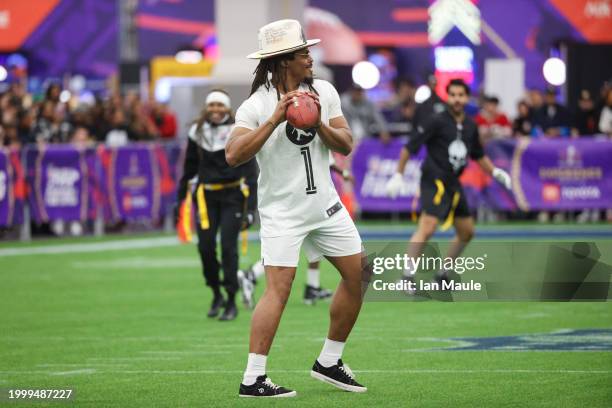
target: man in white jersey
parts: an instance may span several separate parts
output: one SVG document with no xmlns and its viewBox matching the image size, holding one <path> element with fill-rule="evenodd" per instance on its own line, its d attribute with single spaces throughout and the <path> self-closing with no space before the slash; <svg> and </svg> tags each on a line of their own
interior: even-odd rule
<svg viewBox="0 0 612 408">
<path fill-rule="evenodd" d="M 293 397 L 296 392 L 273 383 L 266 375 L 267 357 L 289 295 L 298 264 L 300 249 L 304 242 L 309 262 L 325 257 L 338 269 L 342 278 L 334 296 L 330 309 L 330 326 L 324 346 L 311 371 L 311 376 L 347 391 L 364 392 L 367 388 L 356 382 L 353 373 L 341 360 L 344 345 L 360 311 L 362 300 L 362 247 L 359 235 L 348 213 L 341 203 L 332 182 L 329 170 L 329 150 L 348 155 L 352 148 L 352 135 L 341 109 L 338 93 L 329 82 L 313 79 L 313 62 L 308 49 L 320 40 L 306 40 L 299 22 L 295 20 L 279 20 L 259 29 L 260 50 L 248 56 L 260 60 L 251 89 L 251 96 L 238 108 L 235 128 L 226 146 L 226 161 L 234 167 L 256 156 L 260 169 L 258 184 L 258 205 L 261 221 L 261 243 L 267 283 L 265 291 L 252 315 L 248 362 L 239 391 L 240 397 Z M 293 97 L 308 92 L 316 101 L 321 114 L 317 126 L 307 130 L 296 129 L 286 122 L 286 110 Z"/>
</svg>

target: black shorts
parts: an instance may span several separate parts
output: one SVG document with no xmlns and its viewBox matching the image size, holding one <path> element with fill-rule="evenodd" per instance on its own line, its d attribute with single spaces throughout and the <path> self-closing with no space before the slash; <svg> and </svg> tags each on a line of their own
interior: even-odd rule
<svg viewBox="0 0 612 408">
<path fill-rule="evenodd" d="M 443 223 L 446 220 L 452 210 L 454 210 L 454 217 L 467 217 L 471 216 L 464 192 L 460 184 L 456 185 L 444 184 L 440 178 L 435 179 L 422 177 L 420 185 L 420 198 L 421 210 L 430 215 L 434 216 Z"/>
</svg>

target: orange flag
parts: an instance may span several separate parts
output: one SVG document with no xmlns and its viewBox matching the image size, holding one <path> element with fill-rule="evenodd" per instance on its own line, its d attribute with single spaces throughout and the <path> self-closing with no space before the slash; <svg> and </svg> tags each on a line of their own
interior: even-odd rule
<svg viewBox="0 0 612 408">
<path fill-rule="evenodd" d="M 181 203 L 179 209 L 178 219 L 176 227 L 179 240 L 182 243 L 190 243 L 192 240 L 192 233 L 193 229 L 192 222 L 192 201 L 190 192 L 188 190 L 186 197 Z"/>
</svg>

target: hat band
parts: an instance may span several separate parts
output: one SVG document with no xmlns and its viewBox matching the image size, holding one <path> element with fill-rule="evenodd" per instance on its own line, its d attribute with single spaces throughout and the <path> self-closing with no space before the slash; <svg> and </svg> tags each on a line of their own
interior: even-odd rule
<svg viewBox="0 0 612 408">
<path fill-rule="evenodd" d="M 288 48 L 277 50 L 270 51 L 266 52 L 260 51 L 259 53 L 260 55 L 264 55 L 276 53 L 283 51 L 289 51 L 295 49 L 297 49 L 304 46 L 307 46 L 307 41 L 306 41 L 302 43 L 302 44 Z"/>
</svg>

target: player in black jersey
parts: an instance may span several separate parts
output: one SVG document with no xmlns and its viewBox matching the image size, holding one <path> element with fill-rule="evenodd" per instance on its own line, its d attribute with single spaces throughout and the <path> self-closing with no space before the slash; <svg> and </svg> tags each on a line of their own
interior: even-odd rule
<svg viewBox="0 0 612 408">
<path fill-rule="evenodd" d="M 453 258 L 458 257 L 474 235 L 474 221 L 470 213 L 465 195 L 458 179 L 466 166 L 469 158 L 475 160 L 485 172 L 507 188 L 511 189 L 511 179 L 507 172 L 494 166 L 489 158 L 485 155 L 480 140 L 476 123 L 464 113 L 464 108 L 469 98 L 469 87 L 462 79 L 452 79 L 446 89 L 448 94 L 447 107 L 444 111 L 433 115 L 414 131 L 407 145 L 402 149 L 396 174 L 390 179 L 386 186 L 388 195 L 395 198 L 403 187 L 403 175 L 406 164 L 411 155 L 415 155 L 423 144 L 427 147 L 427 155 L 422 167 L 420 190 L 421 213 L 417 229 L 410 239 L 408 255 L 415 258 L 421 254 L 425 244 L 434 233 L 440 224 L 443 229 L 454 226 L 456 235 L 450 247 L 447 256 Z M 443 270 L 438 272 L 436 280 L 448 280 L 448 271 Z M 405 275 L 409 278 L 417 271 L 405 270 Z"/>
</svg>

